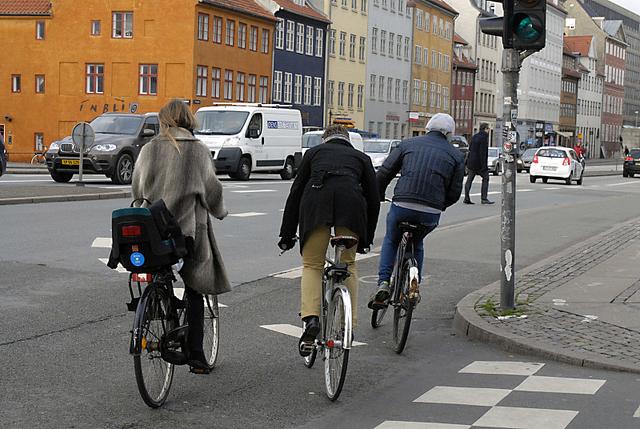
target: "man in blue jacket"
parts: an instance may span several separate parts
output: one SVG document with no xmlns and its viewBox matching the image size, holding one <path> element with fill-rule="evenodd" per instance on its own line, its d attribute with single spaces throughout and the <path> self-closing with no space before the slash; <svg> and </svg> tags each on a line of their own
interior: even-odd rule
<svg viewBox="0 0 640 429">
<path fill-rule="evenodd" d="M 465 187 L 465 197 L 463 202 L 466 204 L 474 204 L 471 200 L 469 194 L 475 176 L 478 175 L 482 177 L 481 194 L 481 204 L 492 204 L 495 202 L 488 200 L 489 175 L 488 166 L 488 135 L 489 125 L 486 123 L 481 123 L 479 132 L 474 135 L 471 142 L 467 161 L 468 175 Z"/>
<path fill-rule="evenodd" d="M 396 184 L 392 201 L 386 220 L 387 227 L 380 258 L 377 290 L 371 297 L 368 306 L 373 309 L 385 307 L 390 294 L 389 283 L 397 250 L 402 234 L 398 227 L 399 223 L 404 221 L 421 224 L 428 226 L 421 237 L 414 235 L 414 250 L 418 268 L 422 271 L 424 255 L 423 238 L 437 227 L 442 212 L 459 200 L 462 189 L 464 173 L 464 158 L 460 151 L 449 142 L 455 130 L 455 123 L 451 115 L 439 113 L 431 118 L 426 127 L 427 134 L 405 140 L 392 152 L 376 174 L 381 200 L 384 200 L 385 190 L 393 178 L 400 172 L 401 176 Z"/>
</svg>

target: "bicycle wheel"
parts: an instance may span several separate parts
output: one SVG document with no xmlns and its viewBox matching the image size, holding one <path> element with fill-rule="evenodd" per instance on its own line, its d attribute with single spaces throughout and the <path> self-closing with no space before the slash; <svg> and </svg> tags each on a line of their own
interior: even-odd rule
<svg viewBox="0 0 640 429">
<path fill-rule="evenodd" d="M 169 311 L 169 299 L 163 290 L 155 287 L 150 292 L 146 299 L 141 302 L 136 311 L 142 316 L 136 319 L 140 321 L 138 326 L 134 327 L 140 333 L 141 353 L 134 355 L 134 366 L 137 385 L 142 398 L 149 407 L 158 408 L 164 403 L 167 397 L 172 383 L 174 368 L 173 364 L 164 361 L 161 356 L 160 343 L 165 333 L 170 330 L 169 322 L 167 318 Z"/>
<path fill-rule="evenodd" d="M 219 343 L 219 310 L 217 296 L 213 295 L 204 295 L 205 306 L 204 311 L 204 323 L 203 348 L 205 356 L 207 360 L 207 364 L 212 368 L 215 364 L 217 359 Z"/>
<path fill-rule="evenodd" d="M 387 311 L 388 307 L 384 307 L 386 308 L 378 309 L 374 309 L 372 313 L 371 320 L 371 325 L 374 329 L 375 328 L 379 327 L 382 323 L 382 321 Z"/>
<path fill-rule="evenodd" d="M 325 366 L 324 368 L 326 392 L 329 399 L 335 401 L 339 396 L 343 387 L 346 376 L 349 353 L 349 349 L 343 348 L 345 337 L 345 328 L 348 318 L 350 319 L 351 315 L 350 311 L 346 311 L 345 300 L 350 299 L 347 293 L 346 297 L 341 290 L 335 290 L 332 297 L 332 301 L 327 319 L 327 327 L 324 348 L 324 354 Z"/>
<path fill-rule="evenodd" d="M 396 353 L 401 354 L 405 346 L 409 332 L 414 304 L 409 298 L 409 293 L 410 281 L 409 274 L 411 268 L 416 266 L 416 261 L 413 259 L 407 259 L 403 265 L 402 271 L 398 277 L 398 281 L 394 302 L 394 318 L 393 329 L 394 349 Z"/>
</svg>

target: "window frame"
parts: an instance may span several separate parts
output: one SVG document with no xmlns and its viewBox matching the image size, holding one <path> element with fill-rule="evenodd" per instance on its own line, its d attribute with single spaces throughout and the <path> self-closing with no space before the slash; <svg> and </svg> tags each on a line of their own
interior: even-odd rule
<svg viewBox="0 0 640 429">
<path fill-rule="evenodd" d="M 158 88 L 158 64 L 145 63 L 143 64 L 139 64 L 139 88 L 138 94 L 140 95 L 157 96 Z M 152 83 L 155 79 L 155 92 L 152 92 Z M 144 85 L 146 84 L 148 89 L 144 93 Z M 146 74 L 144 67 L 148 68 Z M 152 71 L 155 66 L 155 73 Z"/>
<path fill-rule="evenodd" d="M 221 87 L 222 72 L 221 68 L 217 67 L 212 67 L 211 78 L 212 83 L 211 92 L 211 97 L 216 99 L 220 99 Z"/>
<path fill-rule="evenodd" d="M 45 25 L 45 21 L 41 20 L 37 20 L 35 24 L 35 39 L 38 40 L 45 40 L 45 32 L 46 34 Z"/>
<path fill-rule="evenodd" d="M 198 23 L 197 24 L 197 40 L 204 41 L 209 41 L 209 14 L 200 12 L 199 11 L 197 19 Z"/>
<path fill-rule="evenodd" d="M 228 46 L 235 46 L 235 35 L 236 31 L 235 20 L 226 19 L 225 30 L 225 45 Z"/>
<path fill-rule="evenodd" d="M 208 67 L 203 65 L 196 65 L 196 97 L 206 97 L 208 90 Z"/>
<path fill-rule="evenodd" d="M 85 63 L 85 94 L 104 94 L 104 83 L 105 67 L 104 63 Z M 90 83 L 94 83 L 93 84 L 96 90 L 90 91 Z M 90 67 L 94 67 L 96 71 L 92 72 L 90 71 Z M 103 88 L 100 92 L 99 87 Z M 98 71 L 99 68 L 102 71 Z"/>
<path fill-rule="evenodd" d="M 133 11 L 127 11 L 124 10 L 120 11 L 112 11 L 112 39 L 132 39 L 134 36 L 134 20 Z M 127 27 L 128 17 L 130 17 L 130 35 L 128 36 L 126 31 Z M 118 22 L 121 24 L 121 35 L 119 36 L 116 34 Z M 120 19 L 118 20 L 118 15 L 120 15 Z"/>
<path fill-rule="evenodd" d="M 93 36 L 100 36 L 101 34 L 101 20 L 91 20 L 90 25 L 90 35 Z"/>
</svg>

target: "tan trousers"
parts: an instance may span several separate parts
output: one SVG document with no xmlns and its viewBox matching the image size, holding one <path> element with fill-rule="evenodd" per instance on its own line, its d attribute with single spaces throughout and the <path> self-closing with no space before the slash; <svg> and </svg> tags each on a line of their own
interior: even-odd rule
<svg viewBox="0 0 640 429">
<path fill-rule="evenodd" d="M 309 236 L 302 250 L 303 268 L 301 284 L 301 314 L 303 318 L 309 316 L 320 316 L 320 302 L 322 290 L 322 276 L 325 264 L 325 259 L 331 235 L 331 229 L 327 226 L 323 226 L 314 230 Z M 344 251 L 340 262 L 347 263 L 350 275 L 346 282 L 346 286 L 350 294 L 351 300 L 353 327 L 356 323 L 358 280 L 357 269 L 355 260 L 357 245 Z M 356 236 L 353 232 L 343 227 L 336 227 L 336 235 L 345 235 Z"/>
</svg>

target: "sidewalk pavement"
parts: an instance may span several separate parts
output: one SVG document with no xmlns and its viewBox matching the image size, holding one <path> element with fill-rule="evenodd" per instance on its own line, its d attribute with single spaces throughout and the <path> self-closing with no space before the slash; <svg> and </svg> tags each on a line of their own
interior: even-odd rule
<svg viewBox="0 0 640 429">
<path fill-rule="evenodd" d="M 602 368 L 640 373 L 640 218 L 617 225 L 608 231 L 565 250 L 525 269 L 516 272 L 516 312 L 512 316 L 498 317 L 500 298 L 500 282 L 496 282 L 468 295 L 458 303 L 453 325 L 457 332 L 472 339 L 496 344 L 509 351 L 532 354 L 585 367 Z"/>
</svg>

